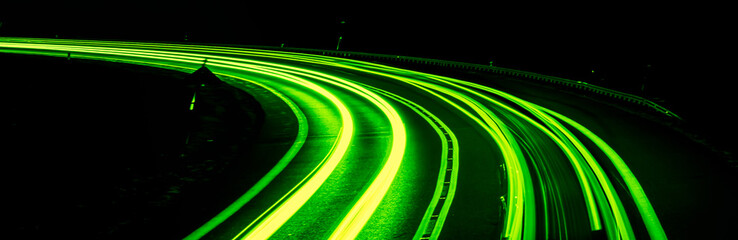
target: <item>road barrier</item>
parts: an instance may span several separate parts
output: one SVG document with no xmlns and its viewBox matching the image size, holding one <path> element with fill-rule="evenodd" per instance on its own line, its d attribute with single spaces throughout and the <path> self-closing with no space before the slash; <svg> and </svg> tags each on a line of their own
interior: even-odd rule
<svg viewBox="0 0 738 240">
<path fill-rule="evenodd" d="M 586 91 L 642 106 L 649 108 L 673 118 L 681 119 L 679 116 L 660 105 L 648 99 L 635 95 L 614 90 L 580 81 L 568 79 L 525 71 L 494 66 L 490 66 L 479 64 L 454 61 L 405 56 L 344 51 L 296 48 L 257 46 L 247 46 L 245 47 L 253 48 L 296 52 L 363 60 L 372 60 L 384 62 L 391 62 L 410 63 L 452 68 L 488 72 L 509 76 L 536 80 L 564 86 Z"/>
<path fill-rule="evenodd" d="M 284 47 L 221 44 L 199 43 L 205 45 L 215 45 L 241 47 L 270 50 L 286 51 L 338 57 L 355 59 L 360 60 L 370 60 L 389 63 L 394 62 L 418 64 L 451 68 L 468 70 L 489 72 L 507 76 L 530 79 L 551 83 L 594 93 L 630 103 L 646 107 L 661 113 L 669 117 L 681 119 L 678 115 L 652 101 L 642 97 L 590 84 L 585 82 L 572 80 L 559 77 L 551 76 L 525 71 L 494 66 L 454 61 L 405 56 L 385 54 L 366 53 L 358 52 L 330 50 Z M 181 42 L 167 42 L 172 43 L 181 44 Z"/>
</svg>

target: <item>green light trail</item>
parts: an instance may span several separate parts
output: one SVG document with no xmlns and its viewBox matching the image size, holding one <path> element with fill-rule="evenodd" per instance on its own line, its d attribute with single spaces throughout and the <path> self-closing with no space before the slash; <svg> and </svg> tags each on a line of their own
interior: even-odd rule
<svg viewBox="0 0 738 240">
<path fill-rule="evenodd" d="M 261 71 L 291 80 L 291 81 L 302 85 L 314 91 L 328 99 L 338 110 L 340 113 L 342 125 L 339 136 L 334 145 L 329 155 L 325 157 L 312 173 L 301 182 L 301 186 L 294 191 L 290 196 L 285 195 L 285 200 L 272 211 L 250 229 L 242 239 L 265 239 L 272 235 L 278 229 L 310 198 L 325 181 L 348 150 L 354 130 L 353 118 L 347 107 L 334 95 L 323 88 L 308 81 L 297 77 L 275 72 L 262 67 Z M 241 234 L 251 226 L 251 224 L 233 238 L 234 239 L 239 238 Z M 244 67 L 249 66 L 244 64 L 235 64 Z"/>
<path fill-rule="evenodd" d="M 632 233 L 627 218 L 622 210 L 622 204 L 612 188 L 611 184 L 602 171 L 601 167 L 597 164 L 588 152 L 584 149 L 579 141 L 572 137 L 572 135 L 558 124 L 552 122 L 551 118 L 546 118 L 538 114 L 538 116 L 547 120 L 546 122 L 550 127 L 554 127 L 563 133 L 569 141 L 571 141 L 576 145 L 576 149 L 582 153 L 590 166 L 591 167 L 596 170 L 597 176 L 599 182 L 605 182 L 602 186 L 605 190 L 608 197 L 607 198 L 610 204 L 616 207 L 612 210 L 616 216 L 616 219 L 619 231 L 609 230 L 608 233 L 615 233 L 615 235 L 609 235 L 614 239 L 616 235 L 625 234 L 621 237 L 624 239 L 633 239 Z M 599 229 L 599 224 L 595 208 L 593 207 L 594 201 L 592 197 L 588 201 L 590 205 L 591 220 L 593 221 L 593 230 Z M 606 209 L 601 212 L 608 212 L 606 205 L 600 204 L 601 208 Z M 578 159 L 578 157 L 569 153 L 570 159 Z M 595 181 L 589 180 L 589 182 L 596 183 Z M 596 198 L 602 199 L 601 195 Z M 586 180 L 583 184 L 587 185 Z M 539 124 L 538 128 L 542 128 Z M 532 109 L 529 106 L 528 109 Z M 558 131 L 557 134 L 561 134 Z"/>
<path fill-rule="evenodd" d="M 612 211 L 615 216 L 615 221 L 617 222 L 618 230 L 609 229 L 608 233 L 611 238 L 616 238 L 617 235 L 624 239 L 633 239 L 633 233 L 624 211 L 621 203 L 618 196 L 612 189 L 612 185 L 602 170 L 586 149 L 584 149 L 579 141 L 572 137 L 568 131 L 564 132 L 565 128 L 562 128 L 560 124 L 551 124 L 551 119 L 547 123 L 551 128 L 552 126 L 565 133 L 566 137 L 575 144 L 578 151 L 582 152 L 589 166 L 595 170 L 596 176 L 599 182 L 603 182 L 602 188 L 604 188 L 608 203 L 613 207 Z M 642 214 L 645 220 L 651 223 L 646 225 L 649 230 L 649 234 L 656 239 L 661 239 L 665 238 L 663 231 L 647 199 L 638 186 L 634 187 L 629 187 L 637 190 L 634 192 L 641 192 L 635 199 L 640 199 L 637 203 L 641 212 L 649 212 L 649 207 L 651 214 Z M 527 107 L 527 109 L 531 110 L 530 104 L 502 92 L 478 85 L 454 79 L 455 82 L 470 85 L 474 85 L 479 88 L 483 88 L 488 91 L 505 97 Z M 616 154 L 605 145 L 597 145 L 610 154 Z M 593 139 L 600 139 L 595 136 L 590 136 L 591 132 L 584 130 L 578 129 Z M 627 176 L 630 170 L 618 169 L 622 172 L 621 175 Z M 634 181 L 630 184 L 636 185 L 637 181 L 634 177 L 623 177 Z M 607 209 L 607 205 L 599 204 L 603 209 Z M 620 159 L 611 155 L 610 159 Z M 416 72 L 412 74 L 423 75 Z M 598 140 L 594 142 L 605 142 Z M 600 210 L 603 212 L 607 212 L 607 210 Z M 539 113 L 538 117 L 543 117 Z M 576 126 L 582 126 L 577 124 Z M 591 180 L 590 182 L 596 182 Z M 615 235 L 612 235 L 613 231 Z"/>
<path fill-rule="evenodd" d="M 294 102 L 276 90 L 268 86 L 258 82 L 245 79 L 231 75 L 227 76 L 254 84 L 265 89 L 286 103 L 297 119 L 298 125 L 298 132 L 295 140 L 283 157 L 277 163 L 273 168 L 252 187 L 245 193 L 225 209 L 203 225 L 184 238 L 185 240 L 200 239 L 234 214 L 258 194 L 273 180 L 278 176 L 291 161 L 302 147 L 307 138 L 308 132 L 308 125 L 307 120 L 304 114 Z"/>
<path fill-rule="evenodd" d="M 450 89 L 423 82 L 415 82 L 418 87 L 434 95 L 446 102 L 452 105 L 479 124 L 494 140 L 498 145 L 502 153 L 503 159 L 507 167 L 508 185 L 509 192 L 508 195 L 509 203 L 504 236 L 511 239 L 522 239 L 524 234 L 523 221 L 525 219 L 525 226 L 528 226 L 525 238 L 535 238 L 535 232 L 533 231 L 535 223 L 535 207 L 533 204 L 533 195 L 530 175 L 520 149 L 502 121 L 493 113 L 476 101 Z M 442 96 L 437 93 L 431 91 L 430 89 L 450 96 L 462 102 L 472 109 L 478 116 L 466 110 L 461 106 Z"/>
<path fill-rule="evenodd" d="M 599 218 L 596 207 L 595 208 L 594 197 L 588 180 L 587 182 L 585 171 L 583 168 L 582 164 L 578 157 L 571 148 L 567 146 L 562 140 L 550 131 L 531 119 L 519 112 L 497 101 L 482 94 L 449 82 L 445 82 L 445 83 L 464 90 L 473 94 L 485 100 L 511 112 L 539 129 L 547 135 L 554 141 L 555 141 L 560 148 L 566 154 L 568 159 L 571 161 L 577 172 L 577 176 L 584 192 L 586 201 L 590 216 L 590 221 L 592 225 L 592 230 L 599 230 L 600 228 Z M 438 78 L 435 80 L 444 81 Z"/>
<path fill-rule="evenodd" d="M 601 202 L 600 206 L 604 209 L 600 211 L 604 214 L 609 213 L 608 207 L 612 207 L 612 213 L 618 226 L 618 230 L 609 229 L 608 233 L 613 233 L 617 235 L 626 234 L 620 238 L 627 239 L 633 239 L 632 233 L 633 233 L 619 197 L 612 187 L 612 184 L 602 169 L 589 152 L 583 146 L 581 142 L 572 135 L 569 131 L 556 121 L 547 115 L 542 113 L 542 111 L 551 111 L 541 107 L 490 88 L 475 84 L 463 82 L 463 84 L 479 88 L 494 94 L 500 95 L 522 106 L 526 109 L 532 112 L 541 119 L 552 129 L 557 130 L 556 134 L 566 136 L 561 139 L 568 139 L 575 147 L 584 158 L 589 166 L 596 176 L 597 180 L 591 179 L 590 182 L 600 184 L 606 195 L 608 206 Z M 605 199 L 601 196 L 596 197 L 600 199 Z M 543 130 L 542 126 L 536 125 Z M 616 237 L 613 234 L 612 238 Z"/>
<path fill-rule="evenodd" d="M 376 107 L 389 122 L 392 130 L 391 150 L 371 181 L 339 222 L 333 224 L 331 239 L 352 239 L 357 237 L 382 201 L 402 165 L 407 136 L 402 118 L 385 98 L 404 105 L 426 120 L 442 140 L 441 149 L 453 149 L 450 163 L 446 154 L 442 156 L 441 169 L 451 168 L 450 177 L 443 171 L 439 174 L 433 197 L 426 210 L 414 237 L 421 238 L 430 231 L 429 239 L 439 238 L 454 197 L 459 172 L 458 139 L 439 118 L 414 101 L 367 83 L 341 77 L 307 67 L 314 65 L 361 73 L 406 85 L 433 98 L 473 122 L 492 139 L 500 151 L 506 177 L 507 201 L 502 237 L 509 239 L 533 239 L 550 237 L 549 223 L 558 222 L 560 237 L 575 226 L 566 226 L 568 210 L 564 208 L 555 178 L 541 161 L 546 150 L 537 147 L 535 142 L 522 136 L 528 133 L 541 134 L 551 141 L 565 158 L 574 173 L 580 187 L 591 231 L 604 230 L 609 239 L 636 239 L 621 198 L 616 192 L 611 180 L 587 148 L 561 121 L 579 132 L 606 154 L 623 180 L 652 239 L 667 239 L 664 231 L 640 184 L 624 162 L 604 141 L 580 124 L 562 115 L 495 89 L 482 85 L 451 78 L 353 60 L 305 54 L 253 49 L 194 45 L 51 39 L 0 38 L 0 52 L 35 54 L 63 57 L 72 52 L 78 58 L 125 62 L 182 69 L 194 69 L 207 59 L 208 66 L 244 74 L 229 76 L 261 85 L 288 104 L 299 121 L 298 135 L 292 146 L 272 170 L 238 199 L 215 217 L 189 235 L 185 239 L 199 239 L 224 222 L 258 194 L 283 170 L 298 153 L 307 138 L 307 119 L 296 104 L 266 82 L 249 81 L 247 75 L 260 75 L 297 84 L 331 103 L 340 116 L 341 127 L 327 155 L 315 156 L 318 165 L 278 201 L 235 235 L 232 239 L 265 239 L 270 237 L 302 207 L 325 182 L 350 149 L 354 131 L 354 117 L 349 108 L 333 93 L 322 86 L 331 86 L 346 91 Z M 447 178 L 451 179 L 443 205 L 436 206 Z M 545 233 L 536 233 L 536 224 L 545 224 Z M 430 215 L 438 214 L 435 224 L 430 225 Z M 192 98 L 190 110 L 194 110 L 196 92 Z M 537 216 L 537 207 L 543 207 L 543 216 Z M 536 198 L 541 198 L 542 206 L 536 206 Z M 534 190 L 534 184 L 539 185 L 540 193 Z M 274 61 L 285 61 L 291 64 L 278 63 Z M 489 156 L 490 161 L 496 160 L 495 156 Z"/>
<path fill-rule="evenodd" d="M 583 126 L 567 117 L 553 111 L 541 107 L 540 109 L 562 120 L 575 128 L 586 136 L 591 140 L 601 149 L 602 149 L 615 166 L 621 176 L 624 180 L 632 197 L 635 201 L 637 207 L 643 219 L 651 239 L 667 239 L 666 235 L 654 210 L 640 184 L 625 163 L 613 149 L 599 137 Z"/>
<path fill-rule="evenodd" d="M 364 84 L 360 85 L 396 101 L 406 106 L 424 119 L 434 130 L 438 135 L 441 140 L 441 149 L 448 149 L 452 152 L 450 158 L 447 151 L 442 151 L 439 173 L 433 197 L 422 219 L 420 226 L 412 239 L 437 239 L 440 234 L 454 198 L 458 179 L 459 161 L 459 144 L 456 136 L 442 120 L 423 107 L 416 103 L 400 96 L 387 91 Z M 439 200 L 443 200 L 443 204 L 437 210 Z M 445 176 L 448 171 L 451 176 Z M 436 213 L 435 222 L 432 219 Z M 451 145 L 449 149 L 449 142 Z"/>
<path fill-rule="evenodd" d="M 362 196 L 354 205 L 347 215 L 334 231 L 331 238 L 354 238 L 364 226 L 379 204 L 389 188 L 402 161 L 402 157 L 404 153 L 406 136 L 403 123 L 400 117 L 390 104 L 374 93 L 352 82 L 330 75 L 314 71 L 275 64 L 265 64 L 272 66 L 277 66 L 284 71 L 292 74 L 301 75 L 308 77 L 338 86 L 353 92 L 359 96 L 361 96 L 377 106 L 389 120 L 392 130 L 392 145 L 390 153 L 382 169 Z"/>
<path fill-rule="evenodd" d="M 318 86 L 306 81 L 296 78 L 290 79 L 311 89 L 328 98 L 336 105 L 341 112 L 343 124 L 340 136 L 333 148 L 330 155 L 326 157 L 320 169 L 316 169 L 316 173 L 297 191 L 291 196 L 280 206 L 270 214 L 248 234 L 245 238 L 250 238 L 254 237 L 260 239 L 272 234 L 277 229 L 296 211 L 325 180 L 337 163 L 347 151 L 353 129 L 353 125 L 350 114 L 346 108 L 336 97 Z M 170 57 L 165 57 L 157 53 L 142 55 L 161 60 L 177 60 Z M 73 49 L 77 51 L 84 50 L 96 53 L 101 53 L 106 51 L 94 48 L 86 48 L 82 49 Z M 122 53 L 118 55 L 142 57 L 140 55 L 126 53 Z M 70 50 L 65 47 L 60 50 Z"/>
</svg>

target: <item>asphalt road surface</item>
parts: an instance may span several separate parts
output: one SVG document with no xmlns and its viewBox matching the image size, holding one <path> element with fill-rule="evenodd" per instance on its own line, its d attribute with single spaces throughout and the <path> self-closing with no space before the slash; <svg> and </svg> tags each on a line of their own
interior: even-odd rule
<svg viewBox="0 0 738 240">
<path fill-rule="evenodd" d="M 722 167 L 714 155 L 665 126 L 603 100 L 499 76 L 471 73 L 447 77 L 353 60 L 275 51 L 207 46 L 70 40 L 0 38 L 0 52 L 44 55 L 125 62 L 186 71 L 206 66 L 216 74 L 262 86 L 290 106 L 297 123 L 295 138 L 272 169 L 257 182 L 243 190 L 244 194 L 193 228 L 191 234 L 172 238 L 201 239 L 353 239 L 610 239 L 723 238 L 732 236 L 728 227 L 735 225 L 736 177 L 733 170 Z"/>
</svg>

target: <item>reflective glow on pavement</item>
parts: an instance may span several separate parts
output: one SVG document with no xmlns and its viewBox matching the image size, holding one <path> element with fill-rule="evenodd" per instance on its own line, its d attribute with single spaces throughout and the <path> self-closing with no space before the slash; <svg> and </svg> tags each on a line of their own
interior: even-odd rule
<svg viewBox="0 0 738 240">
<path fill-rule="evenodd" d="M 428 123 L 441 139 L 442 158 L 433 197 L 428 200 L 423 216 L 408 216 L 421 220 L 413 238 L 435 239 L 440 236 L 454 199 L 457 184 L 475 184 L 458 182 L 458 175 L 474 169 L 465 169 L 458 152 L 465 136 L 456 136 L 441 116 L 429 111 L 428 101 L 418 101 L 402 95 L 394 88 L 380 88 L 363 78 L 395 83 L 413 90 L 415 94 L 429 97 L 445 108 L 462 116 L 492 139 L 501 156 L 486 156 L 485 161 L 502 161 L 505 185 L 488 187 L 506 189 L 502 203 L 482 203 L 487 204 L 504 204 L 504 225 L 499 231 L 502 238 L 515 239 L 563 238 L 571 231 L 604 231 L 608 239 L 636 239 L 623 201 L 633 201 L 651 239 L 667 239 L 653 208 L 638 181 L 618 154 L 601 139 L 582 125 L 563 115 L 490 87 L 456 79 L 360 61 L 305 54 L 253 49 L 194 45 L 53 39 L 0 38 L 0 52 L 42 55 L 90 59 L 123 62 L 178 69 L 192 69 L 203 64 L 214 69 L 216 74 L 226 75 L 262 86 L 289 105 L 299 122 L 299 132 L 291 148 L 270 172 L 225 210 L 189 235 L 187 239 L 200 239 L 222 224 L 241 224 L 232 239 L 267 239 L 286 224 L 328 179 L 353 146 L 356 116 L 333 89 L 338 89 L 365 103 L 364 109 L 378 109 L 391 128 L 391 143 L 377 151 L 389 150 L 376 172 L 356 199 L 336 222 L 327 222 L 331 239 L 353 239 L 359 234 L 383 201 L 402 164 L 406 145 L 423 143 L 408 143 L 405 123 L 395 107 L 401 105 L 410 109 Z M 337 131 L 314 129 L 336 136 L 332 144 L 318 147 L 325 153 L 308 156 L 315 165 L 290 191 L 271 193 L 268 189 L 270 184 L 302 149 L 308 138 L 308 121 L 302 111 L 318 111 L 298 107 L 302 102 L 294 103 L 279 87 L 268 82 L 248 80 L 256 75 L 294 84 L 305 90 L 312 98 L 325 100 L 338 115 L 329 117 L 341 124 Z M 252 199 L 268 193 L 281 195 L 280 199 L 246 224 L 241 220 L 227 221 Z M 630 196 L 619 196 L 611 179 L 582 141 L 592 142 L 604 153 L 617 170 L 616 176 L 624 181 Z M 363 76 L 355 79 L 330 72 L 338 69 Z M 577 208 L 564 207 L 562 199 L 576 199 Z M 563 180 L 570 171 L 575 182 Z M 581 218 L 587 218 L 589 225 L 577 224 Z M 197 106 L 193 95 L 190 110 Z M 579 133 L 587 139 L 577 139 Z M 575 194 L 569 189 L 580 189 Z M 544 231 L 537 230 L 542 224 Z"/>
</svg>

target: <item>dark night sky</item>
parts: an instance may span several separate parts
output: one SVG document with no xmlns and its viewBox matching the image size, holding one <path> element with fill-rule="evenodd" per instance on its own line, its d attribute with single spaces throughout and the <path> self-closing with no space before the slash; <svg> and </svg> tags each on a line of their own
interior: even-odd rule
<svg viewBox="0 0 738 240">
<path fill-rule="evenodd" d="M 210 1 L 185 5 L 178 1 L 133 1 L 88 3 L 58 2 L 45 4 L 35 3 L 5 3 L 0 12 L 0 35 L 81 38 L 182 41 L 186 33 L 192 42 L 217 42 L 274 46 L 285 42 L 287 46 L 328 49 L 335 48 L 337 36 L 343 34 L 342 49 L 449 59 L 485 63 L 492 60 L 501 65 L 531 65 L 538 69 L 567 67 L 566 61 L 594 65 L 612 62 L 624 62 L 659 65 L 659 61 L 673 60 L 682 56 L 701 54 L 702 49 L 712 45 L 712 40 L 727 36 L 726 23 L 721 23 L 719 14 L 706 15 L 720 6 L 711 7 L 668 4 L 619 3 L 553 4 L 539 5 L 488 1 L 469 3 L 459 1 L 429 2 L 410 4 L 387 1 L 347 1 L 334 3 L 314 4 L 279 2 L 266 3 Z M 553 64 L 562 66 L 546 67 Z"/>
<path fill-rule="evenodd" d="M 660 3 L 628 2 L 563 4 L 559 3 L 536 4 L 488 1 L 480 2 L 446 1 L 408 3 L 395 1 L 349 1 L 315 4 L 274 1 L 270 3 L 210 1 L 184 5 L 182 1 L 133 1 L 88 3 L 58 2 L 44 4 L 32 2 L 4 3 L 0 8 L 0 36 L 22 36 L 137 40 L 182 41 L 186 33 L 190 42 L 212 42 L 277 46 L 282 43 L 292 47 L 335 49 L 338 34 L 343 35 L 342 50 L 396 54 L 484 63 L 493 60 L 497 65 L 577 79 L 626 90 L 639 88 L 647 65 L 651 65 L 649 76 L 651 96 L 669 100 L 665 104 L 703 121 L 728 121 L 722 116 L 704 118 L 707 112 L 726 111 L 719 108 L 736 102 L 729 98 L 733 91 L 729 86 L 733 81 L 726 76 L 733 60 L 720 57 L 728 54 L 729 34 L 734 27 L 728 23 L 727 6 L 669 2 Z M 591 76 L 592 69 L 603 75 Z"/>
</svg>

